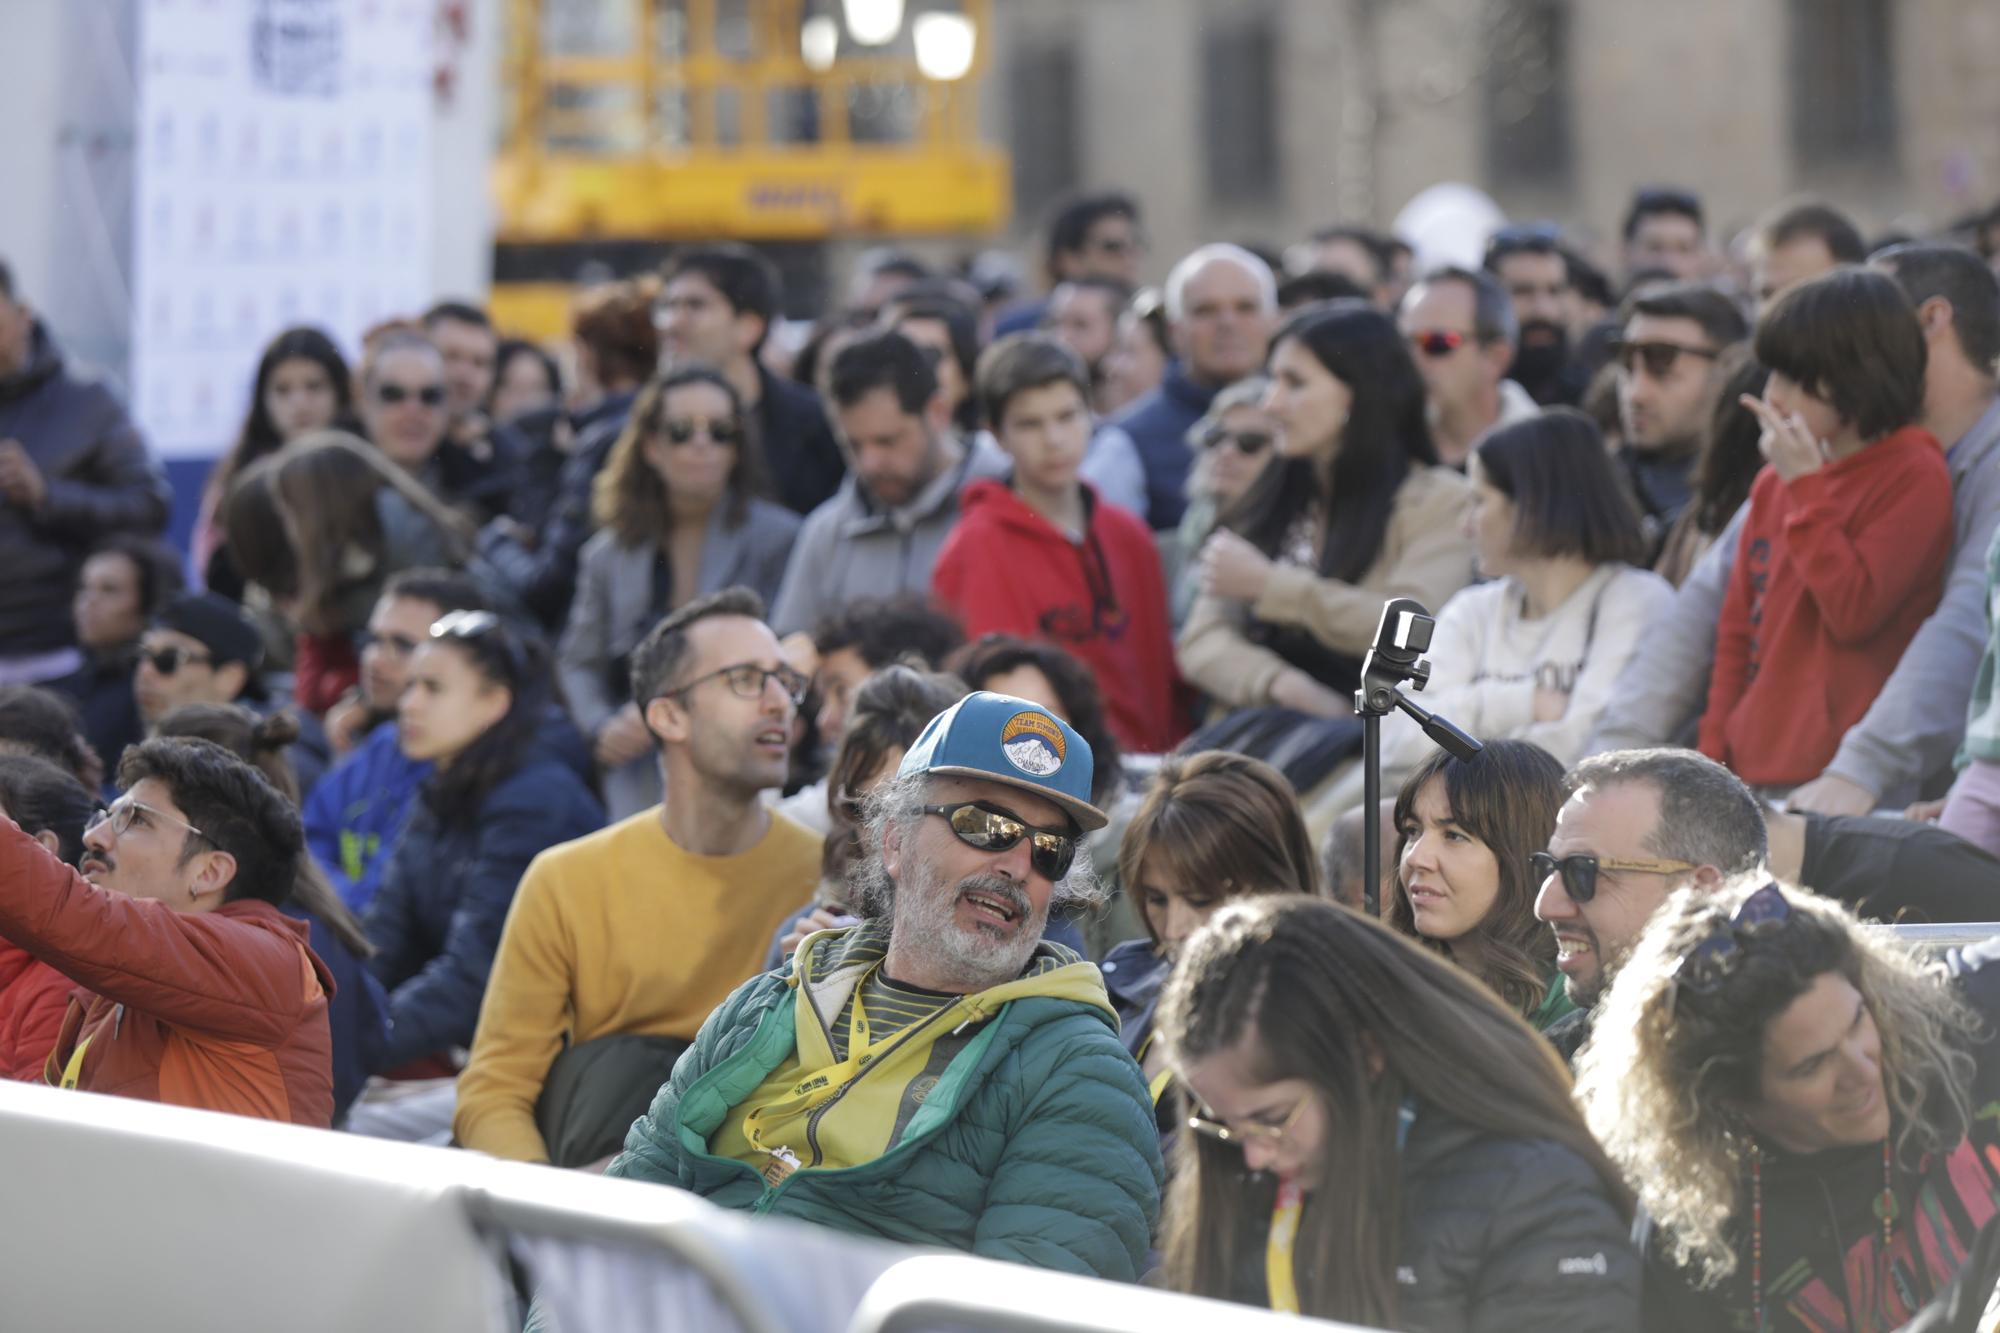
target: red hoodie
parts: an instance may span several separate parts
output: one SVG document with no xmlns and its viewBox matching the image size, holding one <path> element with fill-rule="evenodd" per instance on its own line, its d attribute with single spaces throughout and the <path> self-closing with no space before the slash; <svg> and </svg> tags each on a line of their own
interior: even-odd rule
<svg viewBox="0 0 2000 1333">
<path fill-rule="evenodd" d="M 1915 634 L 1938 604 L 1954 535 L 1951 483 L 1943 453 L 1932 435 L 1918 427 L 1906 427 L 1846 458 L 1785 483 L 1769 465 L 1756 480 L 1721 616 L 1708 705 L 1700 726 L 1699 748 L 1753 785 L 1792 786 L 1816 779 L 1833 758 L 1843 737 L 1866 713 Z"/>
<path fill-rule="evenodd" d="M 1164 579 L 1152 532 L 1136 516 L 1105 502 L 1085 483 L 1089 530 L 1083 542 L 1073 541 L 1025 503 L 1003 480 L 983 479 L 968 484 L 961 497 L 961 512 L 934 565 L 931 591 L 939 601 L 960 616 L 970 637 L 996 631 L 1051 642 L 1077 656 L 1095 675 L 1105 699 L 1108 725 L 1122 746 L 1141 753 L 1166 753 L 1186 734 L 1168 619 Z"/>
<path fill-rule="evenodd" d="M 0 938 L 0 1078 L 40 1082 L 47 1057 L 56 1044 L 74 982 L 13 943 Z"/>
</svg>

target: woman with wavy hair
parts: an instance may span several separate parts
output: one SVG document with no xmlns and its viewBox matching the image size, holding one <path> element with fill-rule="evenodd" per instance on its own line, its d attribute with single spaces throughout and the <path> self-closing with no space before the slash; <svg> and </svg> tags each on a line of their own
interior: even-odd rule
<svg viewBox="0 0 2000 1333">
<path fill-rule="evenodd" d="M 1404 782 L 1394 805 L 1394 824 L 1399 834 L 1394 893 L 1385 919 L 1392 928 L 1436 951 L 1486 984 L 1509 1007 L 1541 1031 L 1572 1010 L 1555 965 L 1555 938 L 1533 912 L 1540 884 L 1529 868 L 1529 857 L 1548 846 L 1564 796 L 1562 764 L 1530 741 L 1491 740 L 1469 761 L 1438 750 Z"/>
<path fill-rule="evenodd" d="M 691 600 L 734 586 L 749 586 L 768 602 L 775 598 L 801 519 L 765 497 L 763 457 L 738 392 L 719 371 L 693 364 L 657 376 L 642 390 L 595 486 L 593 508 L 602 529 L 583 546 L 575 595 L 556 655 L 561 681 L 579 727 L 590 739 L 603 775 L 608 813 L 614 822 L 655 805 L 661 799 L 661 775 L 653 737 L 640 715 L 645 701 L 631 697 L 630 654 L 659 621 Z"/>
<path fill-rule="evenodd" d="M 1632 1197 L 1571 1100 L 1569 1075 L 1555 1051 L 1472 977 L 1361 915 L 1329 901 L 1282 895 L 1228 903 L 1186 943 L 1161 1001 L 1159 1025 L 1171 1063 L 1198 1106 L 1184 1125 L 1164 1219 L 1164 1271 L 1175 1290 L 1379 1328 L 1561 1332 L 1632 1330 L 1638 1326 L 1640 1264 L 1627 1239 Z"/>
<path fill-rule="evenodd" d="M 1586 1116 L 1650 1214 L 1648 1318 L 1662 1328 L 1874 1330 L 1902 1327 L 1960 1269 L 1982 1223 L 2000 1207 L 2000 1064 L 1991 1021 L 2000 1011 L 2000 967 L 1989 944 L 1936 965 L 1831 900 L 1751 876 L 1712 891 L 1681 890 L 1657 912 L 1596 1013 L 1593 1039 L 1580 1055 L 1578 1095 Z"/>
</svg>

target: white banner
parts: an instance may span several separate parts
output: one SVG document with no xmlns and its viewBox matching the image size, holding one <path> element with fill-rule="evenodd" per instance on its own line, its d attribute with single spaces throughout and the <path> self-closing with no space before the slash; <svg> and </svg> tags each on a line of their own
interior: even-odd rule
<svg viewBox="0 0 2000 1333">
<path fill-rule="evenodd" d="M 418 312 L 430 297 L 433 7 L 429 0 L 142 0 L 134 206 L 133 402 L 153 446 L 167 458 L 213 456 L 227 448 L 242 424 L 260 351 L 275 333 L 296 324 L 318 325 L 354 356 L 362 330 L 385 318 Z"/>
</svg>

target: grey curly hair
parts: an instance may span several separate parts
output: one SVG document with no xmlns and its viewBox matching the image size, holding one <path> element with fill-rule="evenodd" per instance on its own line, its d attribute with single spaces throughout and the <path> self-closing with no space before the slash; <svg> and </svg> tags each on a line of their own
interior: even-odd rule
<svg viewBox="0 0 2000 1333">
<path fill-rule="evenodd" d="M 1726 1280 L 1738 1266 L 1728 1224 L 1745 1205 L 1742 1182 L 1752 1139 L 1735 1107 L 1758 1100 L 1764 1032 L 1820 976 L 1837 971 L 1859 992 L 1879 1033 L 1885 1092 L 1897 1126 L 1895 1150 L 1902 1159 L 1955 1146 L 1971 1125 L 1972 1042 L 1980 1022 L 1942 975 L 1942 968 L 1880 927 L 1864 924 L 1845 906 L 1802 889 L 1782 888 L 1791 914 L 1769 931 L 1744 939 L 1736 964 L 1708 991 L 1680 985 L 1674 968 L 1702 942 L 1727 928 L 1745 900 L 1770 880 L 1755 873 L 1734 878 L 1717 890 L 1681 889 L 1658 910 L 1597 1012 L 1591 1040 L 1578 1057 L 1576 1094 L 1590 1126 L 1650 1211 L 1673 1260 L 1706 1288 Z"/>
</svg>

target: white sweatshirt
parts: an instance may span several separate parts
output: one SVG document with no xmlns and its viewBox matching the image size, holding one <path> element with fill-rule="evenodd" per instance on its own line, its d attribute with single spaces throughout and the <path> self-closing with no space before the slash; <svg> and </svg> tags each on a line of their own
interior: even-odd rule
<svg viewBox="0 0 2000 1333">
<path fill-rule="evenodd" d="M 1518 739 L 1541 745 L 1566 767 L 1577 761 L 1642 633 L 1666 615 L 1674 599 L 1674 588 L 1658 575 L 1619 563 L 1599 566 L 1551 615 L 1535 621 L 1524 618 L 1524 588 L 1511 577 L 1472 586 L 1457 593 L 1441 610 L 1428 659 L 1434 668 L 1430 684 L 1411 698 L 1481 740 Z M 1399 712 L 1383 721 L 1382 762 L 1385 792 L 1391 792 L 1435 750 L 1416 723 Z M 1563 691 L 1571 696 L 1566 715 L 1552 723 L 1534 720 L 1534 696 L 1539 685 Z"/>
</svg>

